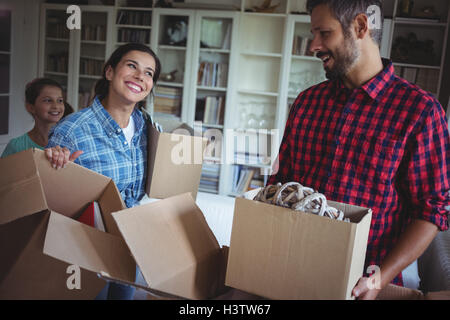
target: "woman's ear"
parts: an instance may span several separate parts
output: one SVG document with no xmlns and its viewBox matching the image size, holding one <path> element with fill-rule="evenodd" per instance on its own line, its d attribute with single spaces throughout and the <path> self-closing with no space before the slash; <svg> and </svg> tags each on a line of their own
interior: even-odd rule
<svg viewBox="0 0 450 320">
<path fill-rule="evenodd" d="M 105 72 L 105 78 L 109 81 L 111 81 L 113 77 L 114 73 L 114 71 L 112 67 L 110 66 L 112 65 L 108 65 Z"/>
</svg>

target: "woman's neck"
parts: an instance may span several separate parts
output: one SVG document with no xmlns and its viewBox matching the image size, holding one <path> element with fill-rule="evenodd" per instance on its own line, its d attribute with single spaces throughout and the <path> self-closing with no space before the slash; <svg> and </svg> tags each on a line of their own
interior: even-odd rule
<svg viewBox="0 0 450 320">
<path fill-rule="evenodd" d="M 102 102 L 102 104 L 107 111 L 111 116 L 118 124 L 121 128 L 125 128 L 128 126 L 129 120 L 134 109 L 134 104 L 129 104 L 129 105 L 121 103 L 116 103 L 120 100 L 116 99 L 112 99 L 111 96 L 107 96 Z"/>
</svg>

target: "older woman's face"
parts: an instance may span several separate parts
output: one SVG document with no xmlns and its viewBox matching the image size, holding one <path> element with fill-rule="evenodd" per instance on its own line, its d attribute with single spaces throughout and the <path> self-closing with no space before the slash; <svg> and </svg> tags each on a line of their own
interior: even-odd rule
<svg viewBox="0 0 450 320">
<path fill-rule="evenodd" d="M 106 77 L 110 82 L 110 86 L 109 95 L 114 95 L 114 97 L 122 99 L 125 104 L 133 104 L 145 99 L 151 91 L 153 87 L 153 74 L 154 76 L 156 66 L 155 59 L 148 53 L 140 51 L 130 51 L 122 57 L 122 58 L 115 68 L 109 67 L 106 72 Z"/>
</svg>

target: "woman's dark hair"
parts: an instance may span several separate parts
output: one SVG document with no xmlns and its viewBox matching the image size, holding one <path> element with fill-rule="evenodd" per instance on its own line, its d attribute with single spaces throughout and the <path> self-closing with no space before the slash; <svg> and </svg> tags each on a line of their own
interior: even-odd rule
<svg viewBox="0 0 450 320">
<path fill-rule="evenodd" d="M 383 13 L 382 0 L 307 0 L 306 7 L 308 12 L 311 14 L 314 8 L 320 5 L 324 4 L 328 6 L 334 16 L 340 23 L 343 29 L 344 35 L 348 36 L 351 25 L 357 15 L 362 13 L 366 14 L 370 6 L 378 6 L 381 20 L 379 28 L 370 29 L 370 36 L 379 47 L 381 46 L 382 35 Z"/>
<path fill-rule="evenodd" d="M 109 80 L 106 79 L 106 72 L 109 65 L 114 69 L 121 60 L 124 55 L 131 51 L 139 51 L 147 53 L 151 55 L 155 60 L 155 71 L 153 75 L 153 82 L 155 86 L 161 71 L 161 64 L 159 59 L 153 51 L 147 46 L 143 44 L 137 43 L 129 43 L 123 45 L 119 47 L 112 53 L 110 57 L 105 64 L 103 68 L 102 75 L 102 79 L 96 82 L 95 89 L 95 94 L 101 101 L 108 95 L 109 87 Z"/>
<path fill-rule="evenodd" d="M 35 104 L 36 99 L 40 94 L 42 90 L 45 86 L 50 86 L 59 88 L 63 93 L 63 89 L 61 85 L 56 81 L 52 79 L 48 78 L 36 78 L 30 82 L 26 85 L 25 94 L 25 101 L 30 104 Z"/>
</svg>

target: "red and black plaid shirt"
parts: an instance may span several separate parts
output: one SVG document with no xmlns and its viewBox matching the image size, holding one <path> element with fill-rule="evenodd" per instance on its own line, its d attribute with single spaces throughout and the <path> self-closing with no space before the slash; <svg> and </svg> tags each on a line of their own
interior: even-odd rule
<svg viewBox="0 0 450 320">
<path fill-rule="evenodd" d="M 395 75 L 392 63 L 383 59 L 384 70 L 361 87 L 353 90 L 345 88 L 341 81 L 327 81 L 312 87 L 300 94 L 293 105 L 287 122 L 279 153 L 279 171 L 269 178 L 268 184 L 295 181 L 321 192 L 330 200 L 371 208 L 373 212 L 365 265 L 380 265 L 386 255 L 395 245 L 404 229 L 412 219 L 423 219 L 437 225 L 441 231 L 448 229 L 448 218 L 450 202 L 450 138 L 443 108 L 433 96 Z M 392 281 L 396 284 L 402 285 L 401 273 Z"/>
</svg>

